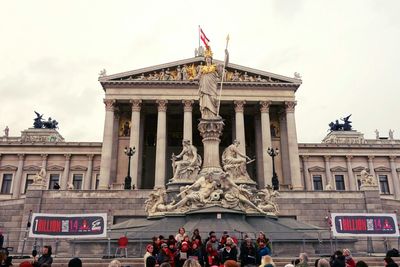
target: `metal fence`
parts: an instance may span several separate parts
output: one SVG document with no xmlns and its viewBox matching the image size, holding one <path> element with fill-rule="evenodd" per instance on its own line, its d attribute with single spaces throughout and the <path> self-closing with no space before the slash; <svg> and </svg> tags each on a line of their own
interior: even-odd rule
<svg viewBox="0 0 400 267">
<path fill-rule="evenodd" d="M 109 230 L 106 239 L 54 239 L 30 238 L 27 229 L 13 228 L 15 229 L 7 229 L 3 234 L 5 238 L 3 246 L 9 249 L 11 255 L 20 257 L 31 255 L 32 250 L 37 250 L 40 254 L 41 248 L 45 245 L 49 245 L 53 247 L 53 257 L 80 257 L 93 258 L 106 257 L 110 258 L 115 256 L 118 238 L 123 235 L 127 236 L 129 241 L 128 248 L 128 257 L 143 257 L 146 245 L 152 242 L 150 238 L 143 237 L 143 232 L 131 230 Z M 327 256 L 333 254 L 334 251 L 349 248 L 354 255 L 364 256 L 378 254 L 382 254 L 393 248 L 400 249 L 400 238 L 368 237 L 346 238 L 337 238 L 333 237 L 330 231 L 326 229 L 324 230 L 309 230 L 297 231 L 296 238 L 282 238 L 291 233 L 279 232 L 271 232 L 265 231 L 272 245 L 272 255 L 280 257 L 295 257 L 302 252 L 306 252 L 310 255 L 321 256 Z M 234 237 L 238 240 L 239 246 L 246 236 L 250 237 L 254 242 L 258 233 L 252 232 L 248 233 L 236 231 L 238 232 L 228 232 L 229 236 Z M 159 236 L 161 233 L 166 239 L 170 235 L 176 235 L 176 232 L 146 232 L 146 236 Z M 208 232 L 201 231 L 200 234 L 203 240 L 208 236 Z M 223 232 L 216 232 L 218 239 L 222 236 Z"/>
</svg>

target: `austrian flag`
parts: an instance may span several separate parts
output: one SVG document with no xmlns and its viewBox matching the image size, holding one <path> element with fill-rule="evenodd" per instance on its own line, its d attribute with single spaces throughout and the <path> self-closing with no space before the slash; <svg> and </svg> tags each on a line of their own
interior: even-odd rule
<svg viewBox="0 0 400 267">
<path fill-rule="evenodd" d="M 208 49 L 209 46 L 208 45 L 209 40 L 201 28 L 200 29 L 200 38 L 204 44 L 207 49 Z"/>
</svg>

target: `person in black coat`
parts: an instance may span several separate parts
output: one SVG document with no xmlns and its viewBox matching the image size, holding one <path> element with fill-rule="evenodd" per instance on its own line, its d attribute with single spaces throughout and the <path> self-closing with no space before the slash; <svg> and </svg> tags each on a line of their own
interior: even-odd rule
<svg viewBox="0 0 400 267">
<path fill-rule="evenodd" d="M 42 252 L 42 256 L 35 262 L 32 264 L 36 267 L 49 266 L 51 266 L 53 262 L 53 258 L 51 257 L 52 253 L 52 247 L 50 246 L 44 246 Z"/>
<path fill-rule="evenodd" d="M 226 240 L 224 248 L 222 250 L 220 256 L 222 265 L 225 261 L 229 260 L 232 260 L 237 261 L 238 250 L 232 239 L 233 238 L 228 237 Z"/>
<path fill-rule="evenodd" d="M 257 252 L 255 247 L 251 239 L 252 238 L 246 238 L 244 242 L 242 243 L 240 251 L 241 251 L 240 256 L 241 266 L 252 265 L 256 265 L 256 256 Z"/>
</svg>

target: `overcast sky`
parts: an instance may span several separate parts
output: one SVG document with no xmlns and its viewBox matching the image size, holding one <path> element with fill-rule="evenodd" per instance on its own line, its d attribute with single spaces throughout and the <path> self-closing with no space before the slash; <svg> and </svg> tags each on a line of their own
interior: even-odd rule
<svg viewBox="0 0 400 267">
<path fill-rule="evenodd" d="M 329 122 L 351 113 L 354 128 L 364 133 L 367 138 L 375 138 L 374 130 L 378 129 L 382 136 L 388 136 L 389 129 L 395 129 L 395 138 L 400 138 L 400 15 L 400 0 L 372 1 L 302 1 L 298 0 L 222 1 L 75 1 L 35 0 L 31 1 L 2 1 L 0 12 L 0 129 L 8 125 L 12 136 L 20 135 L 20 131 L 32 126 L 35 110 L 59 120 L 60 132 L 67 141 L 102 141 L 104 118 L 103 90 L 97 80 L 99 71 L 104 68 L 111 74 L 192 57 L 198 42 L 197 28 L 200 24 L 211 41 L 215 58 L 222 59 L 226 33 L 230 34 L 230 62 L 241 65 L 291 77 L 296 70 L 303 76 L 303 84 L 297 92 L 296 122 L 299 142 L 320 142 L 326 134 Z"/>
</svg>

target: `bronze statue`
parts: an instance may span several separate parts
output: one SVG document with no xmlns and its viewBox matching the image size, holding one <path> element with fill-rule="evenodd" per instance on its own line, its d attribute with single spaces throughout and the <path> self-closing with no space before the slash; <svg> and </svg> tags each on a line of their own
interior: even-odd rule
<svg viewBox="0 0 400 267">
<path fill-rule="evenodd" d="M 337 120 L 334 122 L 336 123 L 332 122 L 329 124 L 330 130 L 331 131 L 351 131 L 352 129 L 352 127 L 351 123 L 352 123 L 349 119 L 351 115 L 351 114 L 348 116 L 340 119 L 345 123 L 339 123 L 339 121 Z"/>
</svg>

